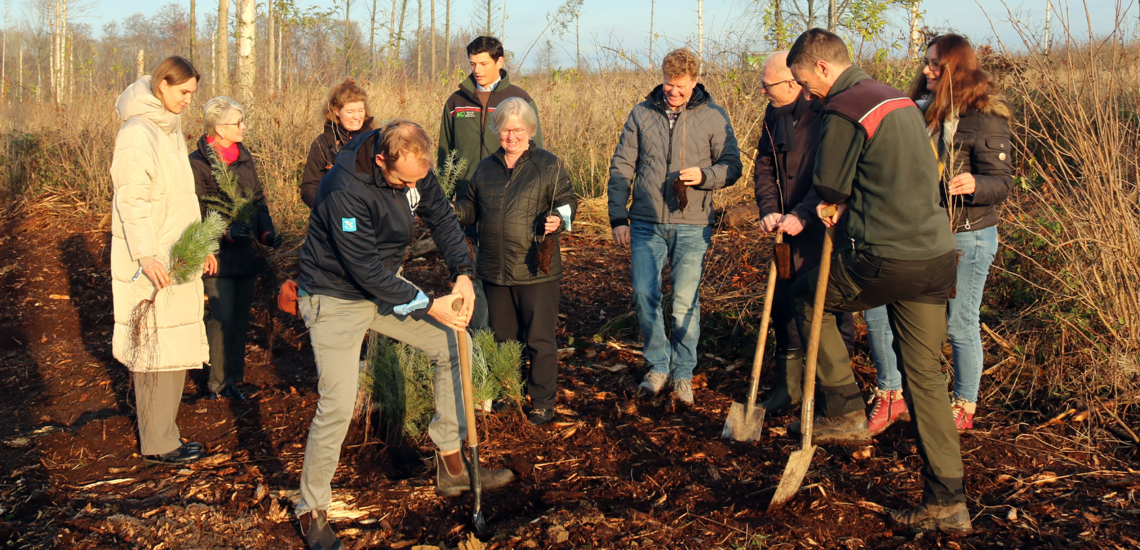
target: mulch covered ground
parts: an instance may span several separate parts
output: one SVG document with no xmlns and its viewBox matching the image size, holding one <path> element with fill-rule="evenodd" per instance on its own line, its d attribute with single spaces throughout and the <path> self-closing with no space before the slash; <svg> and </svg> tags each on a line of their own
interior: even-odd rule
<svg viewBox="0 0 1140 550">
<path fill-rule="evenodd" d="M 1073 425 L 1017 422 L 993 410 L 981 409 L 974 430 L 962 437 L 975 535 L 963 536 L 895 531 L 884 520 L 887 511 L 915 505 L 920 497 L 919 464 L 910 426 L 895 425 L 868 448 L 821 447 L 797 498 L 772 516 L 764 512 L 789 455 L 800 443 L 784 431 L 790 417 L 771 418 L 759 443 L 738 443 L 719 437 L 730 403 L 743 398 L 752 349 L 747 324 L 732 312 L 755 309 L 756 266 L 764 266 L 763 244 L 753 233 L 719 233 L 709 262 L 720 287 L 706 290 L 707 328 L 693 408 L 629 399 L 644 370 L 629 315 L 628 252 L 601 241 L 569 239 L 561 306 L 563 347 L 558 416 L 553 424 L 532 428 L 516 412 L 483 420 L 485 464 L 513 469 L 519 477 L 508 489 L 485 493 L 483 505 L 492 532 L 481 541 L 470 536 L 470 497 L 447 500 L 434 496 L 429 442 L 417 440 L 399 449 L 358 438 L 347 444 L 334 486 L 336 527 L 349 548 L 774 548 L 1061 547 L 1132 548 L 1140 546 L 1140 467 L 1133 447 L 1076 445 Z M 246 402 L 199 400 L 203 372 L 188 380 L 179 420 L 183 436 L 206 444 L 210 457 L 185 469 L 145 466 L 139 457 L 130 376 L 110 355 L 112 322 L 106 220 L 65 220 L 44 215 L 0 226 L 0 525 L 0 543 L 21 548 L 303 548 L 291 514 L 291 498 L 297 487 L 307 429 L 317 400 L 315 368 L 303 324 L 266 307 L 270 292 L 262 292 L 249 335 Z M 430 257 L 409 263 L 408 278 L 438 287 L 439 261 Z M 861 340 L 857 371 L 866 384 L 874 380 Z"/>
</svg>

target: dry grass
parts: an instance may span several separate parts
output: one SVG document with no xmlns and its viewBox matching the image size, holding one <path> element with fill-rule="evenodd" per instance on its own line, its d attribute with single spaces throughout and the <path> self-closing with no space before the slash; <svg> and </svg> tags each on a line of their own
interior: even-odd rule
<svg viewBox="0 0 1140 550">
<path fill-rule="evenodd" d="M 0 174 L 0 186 L 13 203 L 38 204 L 48 199 L 83 211 L 106 211 L 110 196 L 109 170 L 114 136 L 120 123 L 114 111 L 115 94 L 108 93 L 82 99 L 72 106 L 57 107 L 47 104 L 27 104 L 0 109 L 0 130 L 6 137 L 5 169 Z M 581 198 L 604 197 L 610 158 L 629 110 L 660 82 L 658 75 L 636 72 L 585 74 L 558 72 L 515 80 L 533 96 L 539 109 L 546 148 L 563 158 Z M 279 94 L 259 93 L 245 118 L 249 124 L 246 143 L 255 157 L 275 221 L 289 234 L 302 234 L 309 214 L 296 192 L 308 147 L 321 130 L 326 89 L 315 85 L 295 87 Z M 365 83 L 376 121 L 405 117 L 423 125 L 433 137 L 437 134 L 443 105 L 465 74 L 456 72 L 448 82 L 421 83 L 380 74 Z M 753 94 L 756 72 L 729 70 L 707 74 L 704 81 L 715 101 L 727 109 L 738 132 L 746 168 L 749 174 L 763 104 Z M 184 113 L 183 126 L 193 148 L 202 131 L 200 106 L 214 94 L 208 82 L 200 88 L 195 103 Z M 717 193 L 715 201 L 719 207 L 752 194 L 744 178 L 738 186 Z M 587 213 L 585 222 L 592 223 L 593 215 Z"/>
</svg>

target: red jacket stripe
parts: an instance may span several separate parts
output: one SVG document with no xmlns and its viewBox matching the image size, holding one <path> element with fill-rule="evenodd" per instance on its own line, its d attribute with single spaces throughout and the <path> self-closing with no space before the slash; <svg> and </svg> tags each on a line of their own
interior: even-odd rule
<svg viewBox="0 0 1140 550">
<path fill-rule="evenodd" d="M 858 121 L 865 131 L 868 140 L 872 139 L 878 127 L 887 114 L 895 110 L 911 106 L 915 106 L 914 102 L 909 98 L 904 97 L 884 100 L 869 111 Z"/>
</svg>

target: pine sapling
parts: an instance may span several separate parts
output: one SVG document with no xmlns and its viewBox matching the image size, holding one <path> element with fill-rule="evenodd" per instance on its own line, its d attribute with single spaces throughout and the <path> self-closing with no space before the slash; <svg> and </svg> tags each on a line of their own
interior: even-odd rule
<svg viewBox="0 0 1140 550">
<path fill-rule="evenodd" d="M 459 157 L 459 150 L 451 150 L 448 153 L 442 165 L 441 172 L 437 174 L 437 178 L 447 197 L 454 198 L 457 183 L 461 175 L 466 171 L 468 164 L 467 160 Z"/>
<path fill-rule="evenodd" d="M 209 210 L 219 213 L 232 224 L 237 223 L 248 224 L 264 202 L 259 200 L 255 201 L 250 191 L 240 186 L 237 175 L 223 162 L 215 149 L 215 145 L 209 145 L 204 152 L 210 164 L 212 173 L 222 196 L 205 196 L 201 199 L 206 202 Z"/>
<path fill-rule="evenodd" d="M 194 222 L 188 226 L 179 240 L 172 246 L 168 276 L 175 284 L 185 284 L 199 275 L 208 256 L 217 252 L 219 247 L 218 240 L 226 230 L 227 224 L 216 212 L 210 212 L 204 220 Z M 142 363 L 154 364 L 158 362 L 157 321 L 155 309 L 155 299 L 159 291 L 157 286 L 151 298 L 140 301 L 131 312 L 128 343 L 130 349 L 128 355 L 133 366 Z"/>
</svg>

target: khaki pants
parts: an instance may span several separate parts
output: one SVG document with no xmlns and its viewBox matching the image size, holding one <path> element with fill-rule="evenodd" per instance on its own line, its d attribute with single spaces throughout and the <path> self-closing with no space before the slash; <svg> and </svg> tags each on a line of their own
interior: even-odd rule
<svg viewBox="0 0 1140 550">
<path fill-rule="evenodd" d="M 419 321 L 392 313 L 392 306 L 363 300 L 346 300 L 324 295 L 305 295 L 298 300 L 298 308 L 309 330 L 319 378 L 318 389 L 320 396 L 307 441 L 301 479 L 301 501 L 296 510 L 297 516 L 311 510 L 327 510 L 332 497 L 331 482 L 338 464 L 341 447 L 350 425 L 358 387 L 361 348 L 368 329 L 422 350 L 436 365 L 434 377 L 435 413 L 427 431 L 433 442 L 443 452 L 455 451 L 461 448 L 461 434 L 466 434 L 465 418 L 456 412 L 464 410 L 456 333 L 429 316 Z"/>
<path fill-rule="evenodd" d="M 904 394 L 917 428 L 919 452 L 925 463 L 923 470 L 925 503 L 942 505 L 964 501 L 963 470 L 958 434 L 953 421 L 945 378 L 941 371 L 941 347 L 947 335 L 947 303 L 956 279 L 956 250 L 928 260 L 910 261 L 879 258 L 851 250 L 841 250 L 833 256 L 824 309 L 829 313 L 862 311 L 886 304 L 891 327 L 896 335 L 893 351 L 902 367 Z M 850 364 L 848 351 L 837 327 L 834 315 L 824 315 L 820 339 L 818 370 L 821 415 L 831 418 L 864 409 L 864 401 Z M 818 272 L 818 267 L 798 279 L 791 288 L 801 334 L 809 334 Z"/>
<path fill-rule="evenodd" d="M 186 374 L 185 370 L 145 373 L 132 372 L 136 404 L 137 421 L 139 429 L 140 452 L 144 455 L 161 455 L 178 449 L 182 444 L 176 420 L 182 397 Z"/>
</svg>

